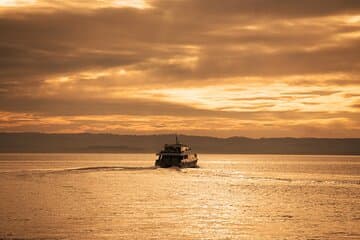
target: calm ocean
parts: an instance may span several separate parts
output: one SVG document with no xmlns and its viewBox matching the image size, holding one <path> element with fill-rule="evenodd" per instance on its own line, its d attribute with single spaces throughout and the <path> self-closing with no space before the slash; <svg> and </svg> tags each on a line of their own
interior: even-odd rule
<svg viewBox="0 0 360 240">
<path fill-rule="evenodd" d="M 155 169 L 153 165 L 155 158 L 155 154 L 0 154 L 0 239 L 209 239 L 360 239 L 360 156 L 306 156 L 284 155 L 199 155 L 199 169 Z"/>
</svg>

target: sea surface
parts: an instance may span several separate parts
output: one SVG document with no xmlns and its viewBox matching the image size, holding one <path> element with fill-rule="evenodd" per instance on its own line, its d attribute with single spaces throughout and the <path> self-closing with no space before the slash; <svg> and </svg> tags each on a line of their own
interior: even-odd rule
<svg viewBox="0 0 360 240">
<path fill-rule="evenodd" d="M 157 169 L 153 167 L 155 155 L 151 154 L 0 154 L 0 239 L 195 239 L 360 239 L 360 156 L 306 156 L 284 155 L 200 155 L 199 168 L 193 169 Z"/>
</svg>

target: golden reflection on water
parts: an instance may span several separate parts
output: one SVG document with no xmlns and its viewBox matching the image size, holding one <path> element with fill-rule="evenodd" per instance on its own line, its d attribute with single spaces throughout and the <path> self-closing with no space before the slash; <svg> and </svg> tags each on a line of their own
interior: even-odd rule
<svg viewBox="0 0 360 240">
<path fill-rule="evenodd" d="M 156 169 L 152 167 L 154 156 L 145 154 L 120 155 L 72 154 L 62 155 L 52 154 L 36 155 L 0 155 L 1 186 L 0 191 L 0 238 L 10 239 L 14 238 L 89 239 L 109 238 L 124 239 L 322 239 L 359 239 L 360 235 L 360 158 L 348 156 L 329 157 L 323 156 L 219 155 L 202 155 L 200 161 L 201 169 Z"/>
</svg>

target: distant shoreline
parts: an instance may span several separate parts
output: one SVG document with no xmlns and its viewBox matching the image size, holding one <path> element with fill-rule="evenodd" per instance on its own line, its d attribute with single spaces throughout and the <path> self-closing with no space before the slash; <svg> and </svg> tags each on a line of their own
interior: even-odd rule
<svg viewBox="0 0 360 240">
<path fill-rule="evenodd" d="M 197 152 L 198 154 L 203 155 L 203 154 L 208 155 L 265 155 L 263 156 L 268 155 L 289 156 L 338 156 L 360 157 L 360 154 L 294 154 L 274 153 L 213 153 L 201 152 Z M 90 154 L 105 154 L 103 155 L 110 154 L 154 154 L 155 157 L 155 152 L 0 152 L 0 155 L 5 155 L 20 154 L 18 155 L 25 154 L 56 154 L 85 154 L 83 155 Z"/>
<path fill-rule="evenodd" d="M 164 143 L 174 143 L 174 135 L 170 134 L 158 135 L 123 135 L 82 133 L 76 134 L 59 134 L 33 133 L 25 132 L 23 133 L 0 133 L 0 153 L 107 153 L 111 154 L 120 153 L 154 153 L 160 150 Z M 260 154 L 264 155 L 268 154 L 285 155 L 360 155 L 360 138 L 257 138 L 257 139 L 242 137 L 219 138 L 213 137 L 181 135 L 179 137 L 182 142 L 191 146 L 195 152 L 202 154 Z"/>
</svg>

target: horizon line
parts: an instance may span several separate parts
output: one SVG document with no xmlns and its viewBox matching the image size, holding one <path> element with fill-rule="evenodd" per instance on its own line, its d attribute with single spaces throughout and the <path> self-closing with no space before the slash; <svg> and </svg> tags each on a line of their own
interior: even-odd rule
<svg viewBox="0 0 360 240">
<path fill-rule="evenodd" d="M 359 137 L 293 137 L 289 136 L 275 137 L 255 137 L 239 136 L 219 137 L 221 136 L 199 135 L 194 135 L 174 133 L 149 134 L 122 134 L 118 133 L 96 132 L 53 132 L 25 131 L 21 132 L 13 131 L 9 132 L 7 131 L 0 131 L 0 134 L 32 134 L 55 135 L 86 135 L 84 134 L 93 135 L 102 135 L 125 136 L 140 136 L 138 137 L 145 136 L 168 136 L 173 135 L 193 137 L 204 137 L 208 138 L 225 139 L 237 138 L 258 139 L 360 139 L 360 135 Z"/>
</svg>

